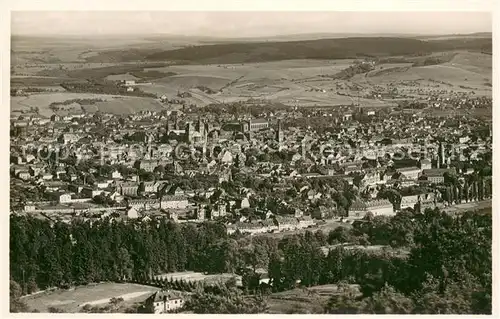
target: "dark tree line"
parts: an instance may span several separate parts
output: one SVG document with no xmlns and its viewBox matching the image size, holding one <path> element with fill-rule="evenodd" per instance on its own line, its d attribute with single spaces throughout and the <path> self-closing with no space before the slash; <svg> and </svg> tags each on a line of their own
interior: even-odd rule
<svg viewBox="0 0 500 319">
<path fill-rule="evenodd" d="M 491 248 L 492 230 L 491 215 L 468 213 L 455 218 L 436 210 L 427 210 L 421 215 L 405 210 L 392 218 L 376 217 L 355 224 L 350 229 L 340 227 L 326 234 L 321 231 L 288 236 L 281 239 L 263 236 L 251 237 L 227 236 L 224 225 L 216 223 L 190 224 L 178 224 L 162 220 L 145 223 L 135 222 L 112 222 L 105 220 L 93 222 L 54 223 L 30 217 L 11 216 L 10 267 L 11 280 L 18 283 L 13 297 L 14 305 L 20 294 L 55 286 L 61 287 L 103 281 L 134 281 L 188 291 L 195 291 L 197 300 L 208 305 L 212 299 L 221 304 L 216 307 L 212 305 L 209 312 L 231 313 L 230 303 L 234 301 L 246 305 L 250 312 L 260 312 L 266 307 L 261 301 L 256 305 L 247 302 L 242 294 L 225 290 L 228 294 L 206 290 L 198 292 L 198 286 L 193 283 L 155 279 L 154 274 L 188 270 L 215 273 L 229 272 L 242 275 L 243 290 L 251 295 L 288 290 L 299 286 L 306 287 L 325 284 L 360 284 L 360 295 L 346 292 L 341 299 L 332 297 L 324 312 L 340 313 L 491 313 Z M 387 245 L 391 247 L 374 252 L 340 247 L 328 249 L 324 246 L 347 242 L 365 245 Z M 259 284 L 261 268 L 267 269 L 270 285 Z M 190 307 L 197 312 L 202 312 L 203 307 L 193 302 Z"/>
<path fill-rule="evenodd" d="M 273 291 L 287 290 L 298 286 L 310 286 L 343 282 L 360 285 L 361 296 L 351 296 L 349 301 L 332 300 L 324 311 L 335 313 L 387 313 L 491 313 L 492 274 L 491 267 L 491 241 L 492 237 L 491 216 L 471 213 L 455 218 L 435 210 L 429 210 L 422 214 L 411 216 L 407 213 L 398 215 L 392 219 L 386 220 L 376 218 L 348 231 L 336 230 L 330 233 L 328 242 L 352 240 L 356 235 L 374 243 L 405 247 L 409 254 L 402 254 L 395 250 L 387 250 L 377 254 L 359 250 L 347 250 L 341 247 L 330 250 L 326 256 L 319 248 L 321 244 L 316 237 L 306 233 L 303 237 L 281 240 L 279 253 L 272 256 L 269 265 L 269 275 L 271 279 Z M 378 308 L 382 303 L 381 298 L 387 303 L 396 298 L 400 298 L 405 307 L 392 309 Z"/>
<path fill-rule="evenodd" d="M 20 284 L 25 293 L 56 286 L 62 287 L 106 280 L 117 281 L 144 280 L 158 273 L 191 270 L 216 273 L 230 271 L 231 264 L 217 260 L 211 256 L 222 256 L 227 252 L 225 244 L 227 237 L 225 228 L 222 224 L 208 223 L 200 225 L 180 225 L 172 222 L 156 221 L 149 223 L 130 222 L 126 223 L 107 220 L 67 224 L 60 222 L 51 225 L 49 221 L 28 217 L 12 216 L 10 222 L 10 273 L 13 280 Z"/>
</svg>

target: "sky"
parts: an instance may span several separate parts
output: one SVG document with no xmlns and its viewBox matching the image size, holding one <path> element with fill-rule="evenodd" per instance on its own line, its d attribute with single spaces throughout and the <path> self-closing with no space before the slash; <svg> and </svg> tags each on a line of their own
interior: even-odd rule
<svg viewBox="0 0 500 319">
<path fill-rule="evenodd" d="M 16 35 L 105 35 L 164 34 L 194 36 L 233 37 L 260 37 L 277 35 L 319 33 L 426 34 L 461 34 L 492 31 L 492 14 L 488 12 L 361 12 L 324 11 L 318 12 L 258 12 L 242 11 L 238 12 L 210 11 L 201 12 L 157 11 L 144 12 L 140 11 L 11 11 L 11 34 Z"/>
</svg>

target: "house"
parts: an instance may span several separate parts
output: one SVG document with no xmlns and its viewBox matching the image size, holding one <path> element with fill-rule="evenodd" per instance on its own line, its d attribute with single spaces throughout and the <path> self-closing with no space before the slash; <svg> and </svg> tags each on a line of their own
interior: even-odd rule
<svg viewBox="0 0 500 319">
<path fill-rule="evenodd" d="M 59 196 L 59 203 L 63 204 L 64 203 L 70 203 L 72 198 L 71 196 L 72 195 L 68 193 L 64 193 Z"/>
<path fill-rule="evenodd" d="M 402 196 L 401 201 L 400 207 L 401 209 L 410 208 L 414 209 L 415 204 L 417 204 L 419 200 L 419 195 L 410 195 L 408 196 Z"/>
<path fill-rule="evenodd" d="M 31 177 L 30 173 L 28 171 L 24 170 L 22 171 L 20 171 L 17 176 L 18 176 L 19 179 L 25 180 L 29 180 Z"/>
<path fill-rule="evenodd" d="M 432 167 L 431 160 L 427 159 L 422 159 L 420 162 L 420 169 L 423 170 L 431 169 Z"/>
<path fill-rule="evenodd" d="M 65 133 L 60 136 L 58 140 L 61 143 L 65 144 L 76 143 L 79 139 L 80 141 L 80 136 L 72 133 Z"/>
<path fill-rule="evenodd" d="M 141 160 L 139 166 L 139 168 L 144 170 L 148 172 L 153 172 L 154 170 L 158 165 L 159 164 L 157 160 Z"/>
<path fill-rule="evenodd" d="M 181 187 L 177 186 L 173 186 L 168 190 L 168 194 L 171 195 L 178 196 L 185 195 L 185 193 L 183 189 Z"/>
<path fill-rule="evenodd" d="M 366 186 L 370 186 L 375 185 L 381 181 L 380 176 L 378 172 L 374 170 L 375 171 L 367 172 L 365 175 L 362 180 L 362 185 Z"/>
<path fill-rule="evenodd" d="M 189 203 L 187 197 L 184 195 L 164 195 L 161 200 L 160 204 L 160 208 L 163 209 L 185 209 L 188 207 Z"/>
<path fill-rule="evenodd" d="M 227 233 L 232 234 L 238 230 L 242 233 L 254 234 L 270 232 L 277 230 L 278 228 L 274 222 L 275 221 L 266 220 L 262 221 L 244 222 L 240 221 L 232 225 L 227 226 Z"/>
<path fill-rule="evenodd" d="M 214 219 L 225 216 L 227 212 L 226 209 L 226 205 L 222 204 L 224 203 L 219 203 L 212 208 L 211 215 L 211 219 Z"/>
<path fill-rule="evenodd" d="M 392 178 L 394 174 L 395 173 L 389 172 L 385 173 L 382 177 L 382 180 L 386 183 L 392 180 Z"/>
<path fill-rule="evenodd" d="M 118 191 L 121 195 L 126 196 L 137 196 L 138 194 L 139 183 L 131 182 L 129 183 L 120 183 L 117 188 Z"/>
<path fill-rule="evenodd" d="M 280 231 L 284 231 L 295 230 L 299 227 L 299 222 L 297 218 L 293 217 L 276 216 L 275 219 L 275 224 L 277 224 L 279 232 Z"/>
<path fill-rule="evenodd" d="M 127 210 L 127 217 L 130 218 L 138 218 L 138 214 L 137 210 L 133 207 L 132 207 Z"/>
<path fill-rule="evenodd" d="M 153 193 L 157 191 L 158 190 L 157 187 L 155 187 L 156 182 L 155 181 L 151 181 L 149 182 L 142 182 L 142 184 L 144 188 L 144 192 L 147 193 Z"/>
<path fill-rule="evenodd" d="M 434 193 L 427 193 L 419 195 L 420 211 L 421 212 L 425 211 L 425 209 L 430 208 L 432 209 L 436 207 L 437 205 L 437 199 Z"/>
<path fill-rule="evenodd" d="M 184 304 L 184 299 L 180 293 L 169 291 L 161 290 L 156 292 L 146 299 L 145 304 L 145 308 L 151 312 L 157 314 L 167 313 L 178 309 L 182 308 Z"/>
<path fill-rule="evenodd" d="M 464 144 L 468 142 L 469 142 L 470 138 L 469 136 L 464 136 L 459 138 L 459 142 L 460 144 Z"/>
<path fill-rule="evenodd" d="M 127 207 L 138 209 L 148 210 L 153 209 L 158 209 L 160 206 L 160 201 L 156 199 L 137 199 L 135 200 L 128 200 L 127 203 Z"/>
<path fill-rule="evenodd" d="M 444 182 L 444 177 L 445 173 L 453 174 L 457 173 L 456 172 L 455 168 L 447 169 L 441 169 L 438 168 L 434 169 L 429 169 L 423 170 L 422 175 L 425 179 L 431 183 L 439 184 Z"/>
<path fill-rule="evenodd" d="M 246 208 L 249 208 L 250 206 L 250 204 L 248 198 L 243 198 L 240 202 L 238 206 L 240 206 L 238 207 L 242 209 Z"/>
<path fill-rule="evenodd" d="M 98 182 L 96 183 L 96 187 L 100 189 L 104 189 L 108 187 L 109 187 L 109 185 L 110 183 L 106 181 L 101 181 L 103 182 Z"/>
<path fill-rule="evenodd" d="M 343 121 L 348 121 L 352 119 L 352 114 L 348 113 L 347 113 L 343 115 L 342 118 Z"/>
<path fill-rule="evenodd" d="M 229 164 L 233 163 L 233 156 L 231 152 L 230 151 L 226 151 L 222 156 L 221 159 L 221 163 L 225 164 Z"/>
<path fill-rule="evenodd" d="M 316 219 L 323 219 L 327 218 L 331 216 L 333 212 L 337 210 L 337 203 L 333 201 L 332 206 L 328 207 L 321 205 L 320 206 L 313 209 L 311 213 L 311 216 Z"/>
<path fill-rule="evenodd" d="M 93 198 L 98 195 L 100 195 L 103 191 L 98 189 L 95 187 L 88 187 L 88 186 L 82 188 L 81 193 L 82 195 L 88 198 Z"/>
<path fill-rule="evenodd" d="M 111 174 L 111 178 L 114 179 L 122 179 L 123 177 L 121 173 L 115 170 L 115 172 L 114 170 Z"/>
<path fill-rule="evenodd" d="M 406 168 L 402 168 L 396 169 L 396 171 L 407 178 L 407 179 L 414 180 L 418 179 L 421 172 L 421 171 L 422 170 L 417 167 L 404 167 Z"/>
<path fill-rule="evenodd" d="M 66 171 L 64 169 L 60 168 L 56 170 L 54 176 L 58 179 L 62 178 L 61 177 L 61 175 L 65 175 L 66 173 Z"/>
<path fill-rule="evenodd" d="M 256 119 L 254 120 L 250 120 L 249 122 L 245 123 L 246 125 L 247 130 L 244 129 L 244 131 L 248 131 L 246 130 L 253 131 L 257 131 L 268 128 L 269 126 L 269 124 L 267 120 L 263 119 Z"/>
<path fill-rule="evenodd" d="M 309 216 L 302 216 L 298 218 L 298 222 L 299 222 L 298 228 L 306 228 L 312 226 L 313 226 L 317 223 Z"/>
<path fill-rule="evenodd" d="M 391 216 L 395 215 L 394 209 L 392 203 L 387 200 L 382 200 L 366 201 L 358 200 L 353 203 L 349 209 L 348 214 L 348 218 L 362 218 L 369 212 L 376 216 L 384 215 L 385 216 Z"/>
</svg>

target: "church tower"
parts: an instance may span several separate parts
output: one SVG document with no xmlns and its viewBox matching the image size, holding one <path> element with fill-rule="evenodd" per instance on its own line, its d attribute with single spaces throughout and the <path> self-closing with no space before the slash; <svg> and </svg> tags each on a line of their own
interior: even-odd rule
<svg viewBox="0 0 500 319">
<path fill-rule="evenodd" d="M 284 136 L 282 129 L 281 120 L 280 118 L 278 121 L 278 126 L 276 134 L 276 139 L 279 143 L 283 142 Z"/>
<path fill-rule="evenodd" d="M 198 131 L 202 137 L 203 135 L 204 137 L 205 129 L 205 124 L 203 120 L 199 116 L 198 121 L 196 127 L 196 131 Z"/>
<path fill-rule="evenodd" d="M 440 165 L 442 168 L 446 164 L 445 149 L 445 148 L 442 142 L 440 142 L 439 147 L 439 157 Z"/>
<path fill-rule="evenodd" d="M 188 142 L 192 142 L 193 138 L 194 128 L 192 123 L 188 122 L 186 125 L 185 134 L 187 143 Z"/>
</svg>

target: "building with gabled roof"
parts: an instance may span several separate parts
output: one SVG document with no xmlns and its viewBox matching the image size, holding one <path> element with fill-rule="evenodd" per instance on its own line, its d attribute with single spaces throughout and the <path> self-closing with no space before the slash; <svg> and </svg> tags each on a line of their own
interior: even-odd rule
<svg viewBox="0 0 500 319">
<path fill-rule="evenodd" d="M 387 216 L 391 216 L 395 215 L 394 208 L 391 202 L 384 199 L 369 201 L 357 200 L 353 202 L 348 212 L 348 218 L 363 218 L 369 212 L 376 216 L 381 216 L 379 215 Z"/>
<path fill-rule="evenodd" d="M 153 313 L 158 314 L 166 313 L 182 308 L 185 302 L 184 298 L 180 292 L 176 292 L 168 290 L 159 290 L 154 293 L 148 298 L 146 300 L 144 304 L 146 309 Z"/>
</svg>

